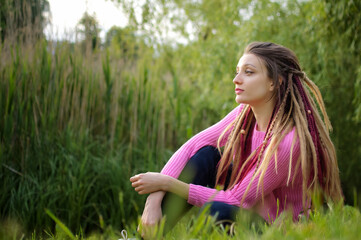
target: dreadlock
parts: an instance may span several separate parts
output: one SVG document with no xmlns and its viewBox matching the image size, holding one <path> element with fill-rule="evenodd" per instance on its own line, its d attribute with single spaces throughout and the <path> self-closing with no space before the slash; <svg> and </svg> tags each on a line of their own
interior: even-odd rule
<svg viewBox="0 0 361 240">
<path fill-rule="evenodd" d="M 296 173 L 300 167 L 302 171 L 303 207 L 307 208 L 306 203 L 311 197 L 312 192 L 321 189 L 325 198 L 334 201 L 341 201 L 343 197 L 340 182 L 335 149 L 328 132 L 332 129 L 321 94 L 318 88 L 306 75 L 301 69 L 296 55 L 289 49 L 273 43 L 263 42 L 253 42 L 246 47 L 245 54 L 253 54 L 260 58 L 266 66 L 269 78 L 274 82 L 277 100 L 262 143 L 255 151 L 246 156 L 247 148 L 246 141 L 250 136 L 252 127 L 255 123 L 255 117 L 250 106 L 245 104 L 240 114 L 224 131 L 218 140 L 218 147 L 220 152 L 220 144 L 224 139 L 227 132 L 232 129 L 227 139 L 217 171 L 216 184 L 224 185 L 228 169 L 233 161 L 232 172 L 228 189 L 232 188 L 238 183 L 255 167 L 253 176 L 243 196 L 243 202 L 255 178 L 259 176 L 257 191 L 261 186 L 263 195 L 263 179 L 272 157 L 275 156 L 275 164 L 277 172 L 277 154 L 275 154 L 280 143 L 287 133 L 295 127 L 295 134 L 292 142 L 287 183 L 288 185 L 290 181 L 292 161 L 296 161 L 295 169 Z M 297 137 L 299 139 L 300 149 L 300 157 L 292 160 L 292 152 Z M 307 86 L 313 94 L 322 113 L 322 119 L 315 102 L 311 96 Z M 293 185 L 296 174 L 292 181 Z"/>
</svg>

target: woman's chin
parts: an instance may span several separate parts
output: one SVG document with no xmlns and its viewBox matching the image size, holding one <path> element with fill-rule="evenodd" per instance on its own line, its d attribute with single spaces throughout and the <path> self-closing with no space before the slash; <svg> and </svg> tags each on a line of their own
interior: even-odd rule
<svg viewBox="0 0 361 240">
<path fill-rule="evenodd" d="M 238 96 L 236 96 L 235 101 L 239 104 L 247 104 L 246 101 L 245 101 Z"/>
</svg>

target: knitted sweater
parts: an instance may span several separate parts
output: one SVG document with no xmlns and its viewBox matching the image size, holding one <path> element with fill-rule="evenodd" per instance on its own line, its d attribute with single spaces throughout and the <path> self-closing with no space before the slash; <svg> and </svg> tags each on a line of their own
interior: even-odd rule
<svg viewBox="0 0 361 240">
<path fill-rule="evenodd" d="M 245 178 L 231 189 L 223 190 L 218 190 L 198 185 L 190 184 L 189 189 L 188 203 L 201 207 L 207 202 L 212 201 L 218 201 L 244 208 L 245 209 L 253 209 L 267 221 L 270 222 L 274 221 L 279 214 L 288 209 L 293 212 L 293 219 L 297 220 L 299 214 L 302 209 L 302 175 L 299 167 L 297 173 L 295 172 L 296 162 L 300 154 L 298 138 L 295 142 L 292 151 L 292 162 L 290 159 L 291 149 L 295 128 L 293 128 L 284 138 L 280 143 L 276 152 L 277 156 L 276 161 L 273 155 L 263 179 L 263 190 L 264 198 L 262 204 L 262 183 L 257 191 L 257 187 L 259 175 L 254 180 L 243 202 L 241 203 L 243 196 L 254 173 L 255 167 L 251 170 Z M 223 131 L 241 112 L 244 105 L 242 103 L 234 109 L 224 118 L 214 125 L 195 135 L 176 151 L 161 171 L 161 173 L 178 179 L 180 174 L 187 162 L 198 150 L 207 145 L 217 146 L 217 141 L 220 135 Z M 262 143 L 265 133 L 257 130 L 257 123 L 253 130 L 252 139 L 245 144 L 251 144 L 251 153 Z M 297 174 L 294 183 L 292 184 L 294 174 Z M 230 134 L 229 130 L 225 137 Z M 291 172 L 290 179 L 288 173 Z M 223 141 L 221 145 L 226 144 Z"/>
</svg>

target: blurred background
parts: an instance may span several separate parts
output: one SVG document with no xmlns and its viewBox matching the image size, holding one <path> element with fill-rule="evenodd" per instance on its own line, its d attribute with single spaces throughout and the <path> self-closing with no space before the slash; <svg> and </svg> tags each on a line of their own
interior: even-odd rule
<svg viewBox="0 0 361 240">
<path fill-rule="evenodd" d="M 320 87 L 333 127 L 332 138 L 337 150 L 343 191 L 348 205 L 360 206 L 361 199 L 361 1 L 339 0 L 226 0 L 134 0 L 92 1 L 0 0 L 0 221 L 14 221 L 26 232 L 53 230 L 55 223 L 44 211 L 49 210 L 73 231 L 103 230 L 108 226 L 120 229 L 136 222 L 142 212 L 146 196 L 139 196 L 131 187 L 129 177 L 139 172 L 160 171 L 171 155 L 190 137 L 218 121 L 236 106 L 232 81 L 237 63 L 246 45 L 253 41 L 271 41 L 288 47 L 296 53 L 305 72 Z"/>
</svg>

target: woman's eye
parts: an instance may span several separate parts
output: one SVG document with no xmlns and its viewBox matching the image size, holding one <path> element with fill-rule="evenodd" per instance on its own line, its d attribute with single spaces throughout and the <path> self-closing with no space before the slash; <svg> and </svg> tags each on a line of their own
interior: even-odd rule
<svg viewBox="0 0 361 240">
<path fill-rule="evenodd" d="M 238 74 L 238 72 L 233 73 L 235 74 L 236 77 Z"/>
<path fill-rule="evenodd" d="M 247 70 L 244 72 L 247 74 L 252 74 L 254 72 Z"/>
</svg>

